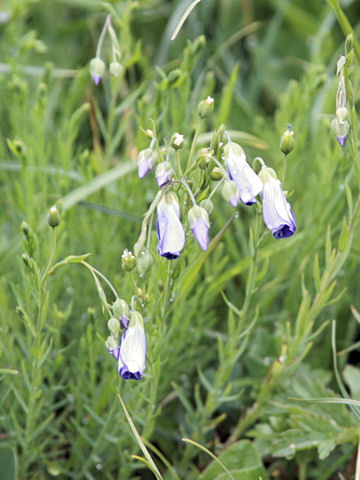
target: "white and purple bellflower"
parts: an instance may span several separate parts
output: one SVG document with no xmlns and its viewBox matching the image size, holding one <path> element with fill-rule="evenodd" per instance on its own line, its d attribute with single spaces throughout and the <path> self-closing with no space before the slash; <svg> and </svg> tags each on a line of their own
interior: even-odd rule
<svg viewBox="0 0 360 480">
<path fill-rule="evenodd" d="M 156 180 L 158 184 L 159 187 L 163 187 L 165 185 L 170 181 L 172 177 L 174 172 L 172 167 L 170 163 L 168 161 L 164 161 L 159 164 L 156 169 L 155 174 Z"/>
<path fill-rule="evenodd" d="M 229 180 L 224 183 L 222 190 L 222 194 L 226 201 L 228 201 L 233 207 L 237 207 L 239 203 L 240 199 L 240 193 L 234 181 L 233 180 Z"/>
<path fill-rule="evenodd" d="M 145 177 L 155 164 L 157 160 L 157 153 L 151 148 L 147 148 L 140 151 L 138 157 L 137 163 L 138 169 L 138 175 L 141 179 Z"/>
<path fill-rule="evenodd" d="M 101 58 L 97 56 L 91 60 L 90 63 L 90 73 L 95 85 L 99 84 L 101 80 L 105 70 L 105 64 Z"/>
<path fill-rule="evenodd" d="M 118 372 L 123 379 L 131 379 L 140 380 L 145 369 L 146 357 L 146 339 L 142 316 L 139 312 L 134 311 L 130 313 L 130 319 L 127 327 L 122 334 L 120 346 L 112 345 L 110 341 L 108 344 L 108 350 L 118 361 Z"/>
<path fill-rule="evenodd" d="M 245 153 L 241 146 L 231 141 L 225 145 L 223 157 L 225 161 L 230 179 L 234 181 L 240 193 L 240 200 L 246 205 L 251 205 L 257 202 L 255 198 L 263 189 L 263 184 L 261 180 L 247 162 Z"/>
<path fill-rule="evenodd" d="M 176 194 L 171 191 L 167 191 L 161 198 L 157 206 L 157 231 L 158 241 L 157 250 L 160 255 L 170 260 L 178 258 L 185 245 L 185 233 L 180 220 L 180 209 L 178 200 Z"/>
<path fill-rule="evenodd" d="M 188 220 L 190 228 L 195 238 L 201 249 L 205 251 L 208 249 L 209 241 L 209 230 L 210 226 L 209 217 L 207 211 L 203 208 L 199 206 L 194 206 L 189 210 L 188 215 Z"/>
<path fill-rule="evenodd" d="M 262 193 L 263 203 L 263 216 L 265 224 L 276 239 L 284 238 L 292 236 L 296 230 L 296 219 L 289 203 L 286 198 L 281 186 L 281 182 L 278 179 L 274 170 L 264 165 L 260 171 L 259 174 L 264 186 Z"/>
</svg>

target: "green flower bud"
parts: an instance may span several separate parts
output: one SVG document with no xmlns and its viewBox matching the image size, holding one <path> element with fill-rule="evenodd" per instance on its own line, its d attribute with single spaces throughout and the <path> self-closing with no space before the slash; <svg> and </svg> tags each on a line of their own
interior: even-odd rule
<svg viewBox="0 0 360 480">
<path fill-rule="evenodd" d="M 124 68 L 119 62 L 115 61 L 113 61 L 112 63 L 111 61 L 109 68 L 110 74 L 111 74 L 116 77 L 117 77 L 123 72 Z"/>
<path fill-rule="evenodd" d="M 107 326 L 110 332 L 116 337 L 117 337 L 120 335 L 121 329 L 121 325 L 119 319 L 115 317 L 111 317 L 107 323 Z"/>
<path fill-rule="evenodd" d="M 60 216 L 57 208 L 55 204 L 54 206 L 49 209 L 48 218 L 48 225 L 53 228 L 56 228 L 60 223 Z"/>
<path fill-rule="evenodd" d="M 348 116 L 349 113 L 347 108 L 345 107 L 341 107 L 336 109 L 336 115 L 340 122 L 345 121 Z"/>
<path fill-rule="evenodd" d="M 168 76 L 168 81 L 170 86 L 174 84 L 180 77 L 182 73 L 180 69 L 175 69 L 171 71 Z"/>
<path fill-rule="evenodd" d="M 94 57 L 90 62 L 90 68 L 89 66 L 91 76 L 96 86 L 97 85 L 98 85 L 104 73 L 105 69 L 105 64 L 101 58 L 97 57 Z"/>
<path fill-rule="evenodd" d="M 130 311 L 129 326 L 127 327 L 131 328 L 137 325 L 138 323 L 143 329 L 144 325 L 142 316 L 139 312 L 135 311 L 132 311 L 131 313 Z"/>
<path fill-rule="evenodd" d="M 288 128 L 283 134 L 280 141 L 280 148 L 281 152 L 287 155 L 294 149 L 295 145 L 294 135 L 294 131 L 291 130 L 291 126 L 289 124 Z"/>
<path fill-rule="evenodd" d="M 21 229 L 24 236 L 23 243 L 23 247 L 26 253 L 31 257 L 33 257 L 37 247 L 37 238 L 30 226 L 27 222 L 23 221 L 21 225 Z"/>
<path fill-rule="evenodd" d="M 109 351 L 113 350 L 118 347 L 119 347 L 119 341 L 113 336 L 108 336 L 105 343 L 106 347 Z"/>
<path fill-rule="evenodd" d="M 150 270 L 153 264 L 153 258 L 150 252 L 149 251 L 145 251 L 140 254 L 137 258 L 137 269 L 140 276 L 140 277 L 144 277 L 146 273 Z"/>
<path fill-rule="evenodd" d="M 354 43 L 353 40 L 353 35 L 352 33 L 348 35 L 347 36 L 345 42 L 345 55 L 348 56 L 352 50 L 353 48 Z"/>
<path fill-rule="evenodd" d="M 223 176 L 223 172 L 219 167 L 215 166 L 211 172 L 211 179 L 215 181 L 216 181 L 220 180 Z"/>
<path fill-rule="evenodd" d="M 203 170 L 207 168 L 209 164 L 211 159 L 211 155 L 209 149 L 210 148 L 202 148 L 199 152 L 197 158 L 197 162 L 200 168 L 203 169 Z"/>
<path fill-rule="evenodd" d="M 240 193 L 234 181 L 230 180 L 224 183 L 221 193 L 225 200 L 229 202 L 234 208 L 238 205 L 240 198 Z"/>
<path fill-rule="evenodd" d="M 204 208 L 207 212 L 210 216 L 213 210 L 213 204 L 211 200 L 209 199 L 205 199 L 200 202 L 200 206 Z"/>
<path fill-rule="evenodd" d="M 121 259 L 122 265 L 122 269 L 125 271 L 130 271 L 134 269 L 136 265 L 136 261 L 135 257 L 132 252 L 127 249 L 125 249 L 122 255 Z"/>
<path fill-rule="evenodd" d="M 112 309 L 114 316 L 115 316 L 119 319 L 120 319 L 124 316 L 128 318 L 129 318 L 130 310 L 128 305 L 126 301 L 122 299 L 118 298 L 112 305 Z"/>
<path fill-rule="evenodd" d="M 184 144 L 184 137 L 183 135 L 178 133 L 174 133 L 171 138 L 170 143 L 171 147 L 177 150 L 182 148 Z"/>
<path fill-rule="evenodd" d="M 208 95 L 207 99 L 204 100 L 199 103 L 197 109 L 199 116 L 203 119 L 210 115 L 212 113 L 214 106 L 214 99 Z"/>
</svg>

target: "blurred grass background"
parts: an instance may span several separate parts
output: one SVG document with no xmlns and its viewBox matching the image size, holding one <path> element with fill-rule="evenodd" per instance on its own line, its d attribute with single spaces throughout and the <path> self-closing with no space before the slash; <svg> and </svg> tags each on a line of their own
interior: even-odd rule
<svg viewBox="0 0 360 480">
<path fill-rule="evenodd" d="M 337 246 L 343 219 L 350 215 L 346 190 L 357 197 L 357 174 L 351 149 L 339 147 L 329 125 L 335 112 L 336 62 L 344 50 L 344 37 L 333 9 L 324 1 L 290 0 L 204 0 L 194 9 L 174 43 L 169 38 L 189 2 L 156 0 L 98 2 L 94 0 L 3 0 L 0 4 L 0 110 L 0 229 L 0 315 L 1 319 L 0 358 L 1 391 L 0 400 L 0 460 L 9 473 L 3 480 L 15 478 L 151 479 L 153 474 L 130 455 L 140 453 L 116 395 L 120 392 L 139 431 L 169 462 L 154 455 L 164 479 L 227 478 L 205 469 L 211 458 L 192 445 L 180 442 L 185 435 L 219 455 L 225 448 L 235 425 L 254 406 L 268 373 L 291 344 L 288 325 L 295 325 L 304 296 L 314 299 L 318 290 L 313 274 L 316 255 L 323 272 L 330 237 Z M 183 258 L 178 261 L 178 295 L 187 278 L 191 287 L 164 319 L 159 313 L 159 284 L 166 273 L 166 262 L 156 261 L 151 275 L 146 320 L 149 348 L 146 374 L 141 382 L 123 382 L 105 348 L 106 322 L 90 276 L 81 266 L 69 265 L 50 279 L 45 326 L 34 335 L 16 306 L 21 306 L 30 318 L 35 318 L 37 304 L 21 263 L 22 244 L 21 221 L 27 221 L 39 239 L 34 256 L 43 269 L 50 253 L 51 240 L 46 221 L 47 209 L 55 203 L 62 207 L 56 257 L 91 252 L 90 262 L 107 275 L 125 298 L 132 290 L 132 280 L 121 271 L 121 253 L 136 242 L 143 214 L 157 191 L 153 178 L 138 179 L 135 171 L 137 152 L 148 145 L 143 131 L 155 124 L 159 138 L 168 138 L 177 130 L 190 142 L 197 120 L 196 104 L 208 95 L 215 97 L 215 108 L 202 133 L 211 132 L 223 123 L 236 133 L 250 160 L 260 154 L 270 166 L 281 171 L 283 161 L 278 141 L 289 122 L 295 132 L 296 148 L 289 158 L 285 185 L 297 218 L 298 230 L 293 238 L 277 242 L 268 234 L 261 244 L 256 285 L 246 317 L 246 328 L 259 315 L 239 359 L 232 355 L 243 345 L 240 340 L 231 345 L 231 333 L 244 300 L 251 253 L 248 233 L 256 218 L 244 207 L 196 277 L 187 273 L 200 256 L 194 243 L 188 244 Z M 317 338 L 304 337 L 292 368 L 266 392 L 266 401 L 236 440 L 251 439 L 251 452 L 234 451 L 241 480 L 263 478 L 309 479 L 354 478 L 358 421 L 343 405 L 321 405 L 290 402 L 289 397 L 328 397 L 339 393 L 333 371 L 330 320 L 336 319 L 338 351 L 358 342 L 359 328 L 349 306 L 360 310 L 358 229 L 346 261 L 339 269 L 330 300 L 343 292 L 336 302 L 322 305 L 314 320 L 314 330 L 326 326 Z M 88 69 L 106 14 L 111 13 L 122 50 L 125 73 L 120 81 L 106 74 L 99 88 L 93 85 Z M 359 400 L 358 348 L 338 358 L 351 398 Z M 213 238 L 232 214 L 232 208 L 216 196 L 211 231 Z M 359 28 L 360 3 L 348 0 L 341 5 L 356 32 Z M 355 107 L 359 104 L 359 63 L 350 67 Z M 261 458 L 265 467 L 242 467 L 240 458 Z M 42 361 L 36 346 L 37 333 L 49 349 Z M 258 140 L 241 142 L 245 132 Z"/>
</svg>

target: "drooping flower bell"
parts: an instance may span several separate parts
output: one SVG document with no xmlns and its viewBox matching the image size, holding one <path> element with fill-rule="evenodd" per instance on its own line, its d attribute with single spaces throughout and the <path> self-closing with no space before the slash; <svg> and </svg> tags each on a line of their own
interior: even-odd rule
<svg viewBox="0 0 360 480">
<path fill-rule="evenodd" d="M 264 185 L 262 193 L 263 203 L 263 216 L 265 224 L 272 233 L 275 238 L 278 239 L 292 236 L 296 230 L 296 219 L 289 203 L 286 198 L 281 186 L 281 183 L 278 179 L 274 170 L 264 165 L 258 174 Z"/>
<path fill-rule="evenodd" d="M 341 56 L 337 63 L 337 75 L 339 76 L 339 80 L 336 98 L 336 117 L 332 121 L 331 125 L 334 133 L 338 142 L 341 147 L 344 147 L 345 145 L 350 127 L 347 117 L 349 112 L 346 106 L 347 101 L 345 80 L 344 73 L 344 67 L 346 63 L 346 56 Z"/>
<path fill-rule="evenodd" d="M 241 146 L 231 141 L 225 145 L 223 157 L 227 166 L 230 179 L 234 181 L 240 193 L 240 200 L 246 205 L 251 205 L 257 202 L 255 198 L 263 189 L 263 184 L 261 180 L 247 162 L 245 153 Z"/>
<path fill-rule="evenodd" d="M 120 346 L 113 345 L 108 341 L 107 343 L 109 352 L 118 360 L 118 372 L 123 379 L 131 379 L 140 380 L 145 369 L 146 357 L 146 339 L 142 316 L 139 312 L 134 311 L 130 313 L 130 318 L 128 326 L 124 331 L 121 338 L 121 342 Z"/>
<path fill-rule="evenodd" d="M 233 180 L 229 180 L 224 183 L 224 184 L 222 188 L 222 194 L 226 201 L 228 201 L 233 207 L 237 207 L 239 203 L 240 199 L 240 193 L 234 181 Z"/>
<path fill-rule="evenodd" d="M 158 241 L 157 250 L 160 255 L 170 260 L 178 258 L 185 244 L 185 233 L 180 220 L 180 209 L 178 200 L 176 194 L 171 191 L 167 191 L 161 198 L 157 206 L 157 231 Z"/>
<path fill-rule="evenodd" d="M 188 215 L 188 219 L 190 228 L 195 238 L 201 249 L 205 251 L 208 249 L 209 241 L 209 230 L 210 226 L 209 217 L 207 211 L 203 208 L 199 206 L 194 206 L 189 210 Z"/>
<path fill-rule="evenodd" d="M 164 161 L 159 164 L 158 165 L 155 172 L 155 176 L 159 187 L 161 187 L 167 184 L 171 179 L 174 173 L 173 169 L 171 165 L 168 161 Z"/>
<path fill-rule="evenodd" d="M 141 179 L 145 177 L 155 164 L 157 160 L 157 153 L 151 148 L 147 148 L 140 151 L 138 157 L 137 163 L 138 169 L 138 175 Z"/>
</svg>

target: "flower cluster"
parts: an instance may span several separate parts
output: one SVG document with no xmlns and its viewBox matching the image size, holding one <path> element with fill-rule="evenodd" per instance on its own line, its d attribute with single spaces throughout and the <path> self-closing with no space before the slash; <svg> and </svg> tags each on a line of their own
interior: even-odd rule
<svg viewBox="0 0 360 480">
<path fill-rule="evenodd" d="M 145 246 L 146 237 L 150 240 L 149 220 L 156 211 L 157 215 L 156 228 L 158 241 L 157 250 L 160 255 L 170 260 L 178 258 L 184 248 L 186 241 L 186 229 L 182 223 L 179 200 L 179 195 L 183 194 L 185 206 L 190 201 L 194 205 L 187 209 L 186 223 L 203 252 L 208 249 L 210 225 L 209 215 L 212 210 L 211 197 L 221 183 L 223 197 L 234 207 L 241 203 L 249 207 L 257 202 L 257 197 L 261 194 L 264 223 L 276 239 L 288 237 L 296 232 L 296 222 L 294 214 L 274 170 L 266 166 L 262 159 L 258 159 L 262 166 L 258 175 L 247 161 L 243 148 L 231 140 L 227 133 L 227 143 L 219 142 L 219 161 L 210 149 L 202 149 L 195 164 L 201 170 L 212 168 L 208 181 L 215 180 L 219 182 L 208 196 L 198 204 L 195 193 L 191 190 L 187 176 L 183 174 L 179 158 L 177 166 L 171 164 L 171 157 L 168 152 L 166 159 L 161 158 L 161 149 L 156 147 L 157 140 L 151 135 L 151 145 L 138 153 L 138 176 L 143 179 L 157 163 L 155 175 L 160 190 L 145 218 L 140 236 L 134 248 L 135 254 L 150 255 Z M 285 155 L 291 152 L 294 146 L 293 133 L 289 127 L 282 139 L 281 144 Z M 177 154 L 184 142 L 183 136 L 177 133 L 173 135 L 170 145 L 174 145 L 174 139 L 178 140 L 173 148 Z M 198 192 L 199 197 L 203 197 L 202 192 Z M 191 166 L 190 171 L 195 169 Z"/>
<path fill-rule="evenodd" d="M 135 310 L 130 311 L 128 304 L 123 299 L 117 299 L 113 306 L 113 310 L 114 316 L 108 321 L 108 325 L 111 335 L 107 338 L 106 345 L 109 352 L 118 362 L 118 372 L 123 379 L 131 379 L 140 380 L 145 369 L 146 353 L 146 340 L 143 319 L 140 313 Z M 122 326 L 124 331 L 121 332 Z"/>
<path fill-rule="evenodd" d="M 115 32 L 112 26 L 111 21 L 111 15 L 108 15 L 106 19 L 101 33 L 98 42 L 95 56 L 90 62 L 89 68 L 91 76 L 96 86 L 99 84 L 105 72 L 106 67 L 105 63 L 101 57 L 101 52 L 103 43 L 106 33 L 109 33 L 112 49 L 112 61 L 110 62 L 109 69 L 110 74 L 117 77 L 123 72 L 124 67 L 119 61 L 121 58 L 119 43 Z"/>
</svg>

